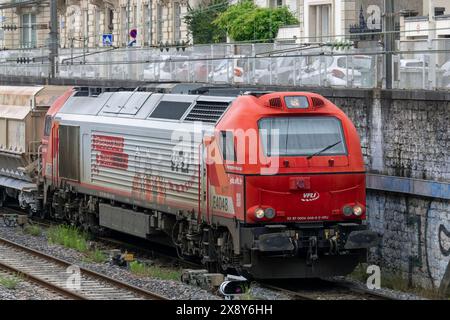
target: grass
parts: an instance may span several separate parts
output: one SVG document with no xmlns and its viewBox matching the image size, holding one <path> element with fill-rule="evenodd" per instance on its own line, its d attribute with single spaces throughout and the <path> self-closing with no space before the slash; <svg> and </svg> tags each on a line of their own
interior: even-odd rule
<svg viewBox="0 0 450 320">
<path fill-rule="evenodd" d="M 96 249 L 88 251 L 86 254 L 86 258 L 87 262 L 103 263 L 107 261 L 108 259 L 108 257 L 100 250 L 96 248 Z"/>
<path fill-rule="evenodd" d="M 367 267 L 368 265 L 365 263 L 361 263 L 357 265 L 357 266 L 354 270 L 349 276 L 349 277 L 353 279 L 361 282 L 366 283 L 367 279 L 369 275 L 366 273 Z"/>
<path fill-rule="evenodd" d="M 88 244 L 89 238 L 87 233 L 81 231 L 77 228 L 72 226 L 62 225 L 53 226 L 48 229 L 47 234 L 48 240 L 50 243 L 63 245 L 65 247 L 74 249 L 84 254 L 85 256 L 83 260 L 87 262 L 102 263 L 106 262 L 109 258 L 103 252 L 97 248 L 93 249 L 90 249 Z"/>
<path fill-rule="evenodd" d="M 153 265 L 147 265 L 143 263 L 136 261 L 132 261 L 129 265 L 130 270 L 133 274 L 141 276 L 146 276 L 160 279 L 165 280 L 169 280 L 180 281 L 181 275 L 181 270 L 175 270 Z"/>
<path fill-rule="evenodd" d="M 6 289 L 15 290 L 17 286 L 21 281 L 20 278 L 19 278 L 15 276 L 0 276 L 0 286 L 2 286 L 6 288 Z"/>
<path fill-rule="evenodd" d="M 412 294 L 432 299 L 436 299 L 440 297 L 437 291 L 414 286 L 412 287 L 409 285 L 408 280 L 401 276 L 401 274 L 395 273 L 382 272 L 381 277 L 381 288 L 385 288 Z M 360 282 L 365 283 L 370 275 L 366 273 L 368 263 L 363 263 L 358 265 L 355 269 L 349 276 L 351 278 Z"/>
<path fill-rule="evenodd" d="M 84 253 L 88 252 L 88 235 L 77 228 L 72 226 L 62 225 L 53 226 L 48 229 L 47 234 L 48 240 L 50 243 L 63 245 L 68 248 L 71 248 Z"/>
<path fill-rule="evenodd" d="M 437 299 L 441 298 L 437 290 L 428 289 L 420 287 L 414 286 L 410 286 L 407 280 L 403 278 L 400 274 L 383 274 L 381 279 L 382 287 L 404 292 L 411 293 L 416 295 L 431 299 Z"/>
<path fill-rule="evenodd" d="M 24 228 L 24 232 L 27 234 L 37 237 L 42 235 L 42 230 L 39 226 L 30 224 L 27 224 Z"/>
<path fill-rule="evenodd" d="M 258 298 L 252 295 L 250 291 L 250 289 L 247 289 L 239 298 L 239 300 L 258 300 Z"/>
</svg>

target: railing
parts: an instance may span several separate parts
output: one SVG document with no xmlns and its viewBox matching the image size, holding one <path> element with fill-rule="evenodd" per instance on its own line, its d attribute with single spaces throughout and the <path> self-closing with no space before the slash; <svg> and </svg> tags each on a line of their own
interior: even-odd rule
<svg viewBox="0 0 450 320">
<path fill-rule="evenodd" d="M 98 79 L 114 79 L 156 82 L 192 82 L 216 84 L 230 84 L 295 86 L 365 88 L 382 88 L 384 81 L 384 54 L 381 47 L 334 50 L 330 47 L 319 44 L 307 47 L 296 44 L 246 44 L 240 45 L 220 44 L 189 47 L 184 51 L 161 51 L 157 48 L 123 48 L 112 50 L 110 48 L 98 49 L 85 52 L 81 49 L 60 49 L 59 55 L 58 78 Z M 450 89 L 450 61 L 450 39 L 438 39 L 431 44 L 426 41 L 406 41 L 400 43 L 399 50 L 394 53 L 393 66 L 393 82 L 396 89 Z M 50 69 L 47 59 L 48 50 L 31 50 L 0 51 L 0 74 L 45 77 L 49 75 Z M 15 60 L 22 56 L 34 57 L 36 62 L 21 64 Z"/>
</svg>

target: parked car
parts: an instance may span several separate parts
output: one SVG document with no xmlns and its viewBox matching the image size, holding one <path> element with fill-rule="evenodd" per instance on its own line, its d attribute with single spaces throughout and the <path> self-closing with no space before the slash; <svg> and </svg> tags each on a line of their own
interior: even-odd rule
<svg viewBox="0 0 450 320">
<path fill-rule="evenodd" d="M 290 57 L 284 57 L 280 56 L 282 57 L 264 58 L 258 59 L 255 63 L 254 82 L 257 84 L 276 84 L 293 85 L 295 75 L 302 73 L 306 70 L 306 58 Z"/>
<path fill-rule="evenodd" d="M 186 56 L 173 56 L 164 55 L 160 56 L 156 56 L 152 58 L 158 62 L 151 62 L 145 67 L 143 72 L 144 80 L 157 81 L 186 81 L 188 76 L 189 70 L 189 65 L 187 61 L 190 58 Z"/>
<path fill-rule="evenodd" d="M 424 61 L 419 59 L 401 59 L 400 62 L 400 68 L 403 69 L 419 68 L 423 68 L 424 64 Z M 425 67 L 428 67 L 428 62 L 425 62 Z"/>
<path fill-rule="evenodd" d="M 208 68 L 207 61 L 198 60 L 196 61 L 194 60 L 191 64 L 192 67 L 191 72 L 191 77 L 192 81 L 197 82 L 207 82 L 208 80 Z"/>
<path fill-rule="evenodd" d="M 373 61 L 372 57 L 364 55 L 356 55 L 354 56 L 325 56 L 316 58 L 314 62 L 310 66 L 304 73 L 300 73 L 298 77 L 298 83 L 305 85 L 314 85 L 312 86 L 323 84 L 331 86 L 347 86 L 360 87 L 365 86 L 366 83 L 369 82 L 373 73 Z"/>
<path fill-rule="evenodd" d="M 209 74 L 209 81 L 217 83 L 230 83 L 228 82 L 237 83 L 244 83 L 244 68 L 246 59 L 239 59 L 245 57 L 241 56 L 232 56 L 228 59 L 225 59 L 217 61 L 214 61 L 214 66 L 213 70 Z"/>
<path fill-rule="evenodd" d="M 450 87 L 450 60 L 446 62 L 439 68 L 439 69 L 441 73 L 441 77 L 442 81 L 441 85 L 444 87 Z"/>
<path fill-rule="evenodd" d="M 429 63 L 423 58 L 404 59 L 400 59 L 399 64 L 399 81 L 398 88 L 403 89 L 430 89 L 429 74 Z"/>
</svg>

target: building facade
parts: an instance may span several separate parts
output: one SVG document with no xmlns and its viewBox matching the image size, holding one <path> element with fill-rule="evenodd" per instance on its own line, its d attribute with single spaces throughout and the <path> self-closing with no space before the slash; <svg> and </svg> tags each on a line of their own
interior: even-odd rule
<svg viewBox="0 0 450 320">
<path fill-rule="evenodd" d="M 278 36 L 279 41 L 295 37 L 297 42 L 324 42 L 332 40 L 341 40 L 349 37 L 352 33 L 371 32 L 381 31 L 382 27 L 385 0 L 280 0 L 283 4 L 291 8 L 297 8 L 292 12 L 296 14 L 300 23 L 296 26 L 287 26 L 280 29 Z M 448 0 L 394 0 L 394 7 L 396 28 L 400 30 L 400 23 L 402 12 L 414 12 L 419 16 L 426 16 L 431 11 L 433 16 L 436 12 L 448 14 L 450 3 Z M 257 0 L 263 2 L 270 0 Z"/>
<path fill-rule="evenodd" d="M 111 0 L 107 1 L 99 0 L 58 0 L 58 11 L 59 43 L 61 48 L 99 47 L 111 45 L 118 46 L 128 46 L 132 41 L 134 46 L 156 46 L 160 44 L 174 44 L 184 41 L 189 42 L 187 28 L 184 22 L 184 16 L 188 11 L 188 6 L 195 7 L 197 0 Z M 11 1 L 0 0 L 0 13 L 3 29 L 0 38 L 0 47 L 10 49 L 44 47 L 48 45 L 49 37 L 50 10 L 48 2 L 42 3 L 38 0 L 15 0 Z M 129 33 L 136 29 L 136 37 L 132 38 Z M 16 29 L 8 28 L 16 25 Z"/>
</svg>

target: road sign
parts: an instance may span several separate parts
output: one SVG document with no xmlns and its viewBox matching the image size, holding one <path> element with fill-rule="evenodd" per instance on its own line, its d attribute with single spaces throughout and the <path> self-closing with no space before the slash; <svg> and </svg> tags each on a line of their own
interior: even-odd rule
<svg viewBox="0 0 450 320">
<path fill-rule="evenodd" d="M 106 46 L 112 46 L 113 42 L 113 35 L 111 34 L 103 34 L 102 39 L 103 45 Z"/>
</svg>

